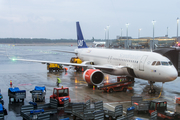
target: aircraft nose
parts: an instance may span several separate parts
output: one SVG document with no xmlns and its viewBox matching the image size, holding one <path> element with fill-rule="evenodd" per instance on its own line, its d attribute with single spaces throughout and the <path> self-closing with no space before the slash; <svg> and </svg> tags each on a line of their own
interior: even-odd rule
<svg viewBox="0 0 180 120">
<path fill-rule="evenodd" d="M 176 69 L 172 69 L 174 70 L 169 70 L 167 76 L 168 74 L 167 78 L 168 77 L 170 81 L 171 79 L 171 81 L 176 79 L 178 77 L 178 73 Z"/>
</svg>

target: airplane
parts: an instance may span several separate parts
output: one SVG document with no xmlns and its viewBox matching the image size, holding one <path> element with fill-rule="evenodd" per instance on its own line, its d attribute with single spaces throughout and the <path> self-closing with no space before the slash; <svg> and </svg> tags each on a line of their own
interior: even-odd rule
<svg viewBox="0 0 180 120">
<path fill-rule="evenodd" d="M 146 51 L 142 51 L 122 50 L 106 49 L 92 48 L 88 48 L 84 39 L 80 26 L 79 22 L 76 22 L 77 36 L 77 42 L 78 48 L 73 51 L 63 51 L 59 50 L 60 52 L 64 52 L 73 53 L 83 61 L 81 64 L 71 63 L 52 61 L 32 60 L 24 59 L 13 58 L 12 60 L 28 61 L 32 62 L 47 63 L 52 63 L 61 64 L 67 66 L 80 66 L 87 70 L 83 73 L 83 78 L 88 84 L 89 85 L 97 85 L 101 84 L 104 80 L 104 73 L 108 73 L 107 74 L 119 76 L 124 75 L 131 77 L 132 79 L 137 78 L 138 78 L 149 81 L 150 85 L 150 89 L 149 89 L 148 93 L 154 93 L 155 91 L 154 86 L 153 88 L 153 83 L 158 82 L 163 82 L 161 83 L 169 82 L 175 80 L 178 76 L 177 70 L 176 69 L 173 65 L 171 61 L 167 58 L 158 53 Z"/>
<path fill-rule="evenodd" d="M 103 46 L 107 43 L 105 42 L 98 42 L 94 41 L 94 37 L 93 39 L 93 43 L 95 47 L 99 46 Z"/>
</svg>

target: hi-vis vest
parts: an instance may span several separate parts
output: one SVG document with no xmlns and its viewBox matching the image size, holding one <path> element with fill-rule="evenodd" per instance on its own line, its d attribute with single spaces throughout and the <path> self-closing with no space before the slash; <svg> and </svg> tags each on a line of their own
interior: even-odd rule
<svg viewBox="0 0 180 120">
<path fill-rule="evenodd" d="M 59 77 L 58 79 L 57 77 L 58 83 L 61 83 L 61 79 Z"/>
</svg>

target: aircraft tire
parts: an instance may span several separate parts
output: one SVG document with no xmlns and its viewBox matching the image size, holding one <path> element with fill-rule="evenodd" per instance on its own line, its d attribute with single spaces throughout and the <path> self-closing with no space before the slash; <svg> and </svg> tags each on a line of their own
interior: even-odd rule
<svg viewBox="0 0 180 120">
<path fill-rule="evenodd" d="M 127 88 L 124 88 L 123 91 L 126 92 L 127 90 Z"/>
<path fill-rule="evenodd" d="M 148 92 L 150 95 L 152 92 L 152 90 L 150 88 Z"/>
<path fill-rule="evenodd" d="M 108 91 L 111 93 L 113 93 L 114 92 L 112 88 Z"/>
<path fill-rule="evenodd" d="M 155 89 L 152 89 L 152 93 L 154 94 L 156 92 Z"/>
<path fill-rule="evenodd" d="M 89 89 L 90 88 L 93 88 L 93 85 L 88 84 Z"/>
</svg>

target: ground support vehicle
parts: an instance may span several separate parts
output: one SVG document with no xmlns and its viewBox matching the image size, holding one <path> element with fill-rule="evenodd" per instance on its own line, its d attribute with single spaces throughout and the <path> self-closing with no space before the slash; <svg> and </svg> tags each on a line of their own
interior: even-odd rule
<svg viewBox="0 0 180 120">
<path fill-rule="evenodd" d="M 93 119 L 96 120 L 104 119 L 104 116 L 103 103 L 104 102 L 101 101 L 94 103 L 94 108 L 84 108 L 84 105 L 82 104 L 73 104 L 72 107 L 72 111 L 73 119 L 76 120 L 74 119 L 79 118 L 85 120 Z"/>
<path fill-rule="evenodd" d="M 68 99 L 64 99 L 64 112 L 70 114 L 72 113 L 72 107 L 74 104 L 79 105 L 84 105 L 84 108 L 82 109 L 89 109 L 90 107 L 90 100 L 87 100 L 84 104 L 83 102 L 77 103 L 73 103 L 71 102 L 70 104 Z"/>
<path fill-rule="evenodd" d="M 9 88 L 8 91 L 9 101 L 13 100 L 11 99 L 12 97 L 14 102 L 19 102 L 17 101 L 22 100 L 23 103 L 24 101 L 24 100 L 26 97 L 26 90 L 21 90 L 17 87 L 13 87 L 15 88 Z"/>
<path fill-rule="evenodd" d="M 46 90 L 45 86 L 41 87 L 39 86 L 35 86 L 34 90 L 30 91 L 31 95 L 32 93 L 32 98 L 33 102 L 38 101 L 45 101 Z"/>
<path fill-rule="evenodd" d="M 63 66 L 60 64 L 51 63 L 47 63 L 47 70 L 49 70 L 49 72 L 54 72 L 52 71 L 58 72 L 56 71 L 64 70 Z"/>
<path fill-rule="evenodd" d="M 180 97 L 179 97 L 177 98 L 176 99 L 176 104 L 180 104 Z"/>
<path fill-rule="evenodd" d="M 128 108 L 127 109 L 126 115 L 123 115 L 119 117 L 118 116 L 116 120 L 135 120 L 133 119 L 134 115 L 134 110 L 135 108 L 133 106 Z"/>
<path fill-rule="evenodd" d="M 151 101 L 150 103 L 149 110 L 149 114 L 152 114 L 152 112 L 157 111 L 157 114 L 158 120 L 160 119 L 167 120 L 180 120 L 180 113 L 175 112 L 167 111 L 167 102 L 165 101 Z"/>
<path fill-rule="evenodd" d="M 104 83 L 104 85 L 99 87 L 99 89 L 104 90 L 104 92 L 108 92 L 109 93 L 110 92 L 111 93 L 115 91 L 122 91 L 126 92 L 128 88 L 129 89 L 132 90 L 132 87 L 129 87 L 130 85 L 134 83 L 134 81 L 130 81 L 126 80 L 127 81 L 123 81 L 114 83 Z"/>
<path fill-rule="evenodd" d="M 4 115 L 7 115 L 7 110 L 2 106 L 4 105 L 0 104 L 0 120 L 4 120 Z"/>
<path fill-rule="evenodd" d="M 147 111 L 147 106 L 148 108 L 148 112 L 150 115 L 154 112 L 157 111 L 157 116 L 158 120 L 160 119 L 167 120 L 180 120 L 180 113 L 175 112 L 167 111 L 167 102 L 165 101 L 160 101 L 152 100 L 151 102 L 150 100 L 148 104 L 148 100 L 146 104 L 147 105 L 143 105 L 142 109 L 146 109 L 144 110 Z M 138 96 L 139 97 L 134 96 L 131 98 L 132 106 L 133 104 L 136 108 L 139 104 L 141 106 L 140 104 L 144 102 L 145 102 L 147 101 L 142 101 L 142 97 Z M 141 109 L 140 107 L 139 109 Z M 137 108 L 136 110 L 138 110 Z"/>
<path fill-rule="evenodd" d="M 63 87 L 63 86 L 60 88 L 54 88 L 53 93 L 54 94 L 50 96 L 50 98 L 58 100 L 58 105 L 60 106 L 64 106 L 64 99 L 68 98 L 69 102 L 71 102 L 71 100 L 69 94 L 69 88 L 67 87 Z"/>
<path fill-rule="evenodd" d="M 35 120 L 33 119 L 40 120 L 50 120 L 50 115 L 52 115 L 56 113 L 57 113 L 58 103 L 58 101 L 54 99 L 50 99 L 50 103 L 46 104 L 38 105 L 36 103 L 32 102 L 30 102 L 30 105 L 25 105 L 21 107 L 20 114 L 23 118 L 23 120 Z"/>
<path fill-rule="evenodd" d="M 111 120 L 112 119 L 116 119 L 118 117 L 123 115 L 123 105 L 118 105 L 116 106 L 114 111 L 108 110 L 105 111 L 105 117 L 107 117 Z"/>
<path fill-rule="evenodd" d="M 70 63 L 74 63 L 81 64 L 83 62 L 77 57 L 72 57 L 70 61 Z M 76 65 L 74 69 L 78 72 L 83 72 L 83 70 L 84 72 L 83 67 L 77 66 Z"/>
</svg>

